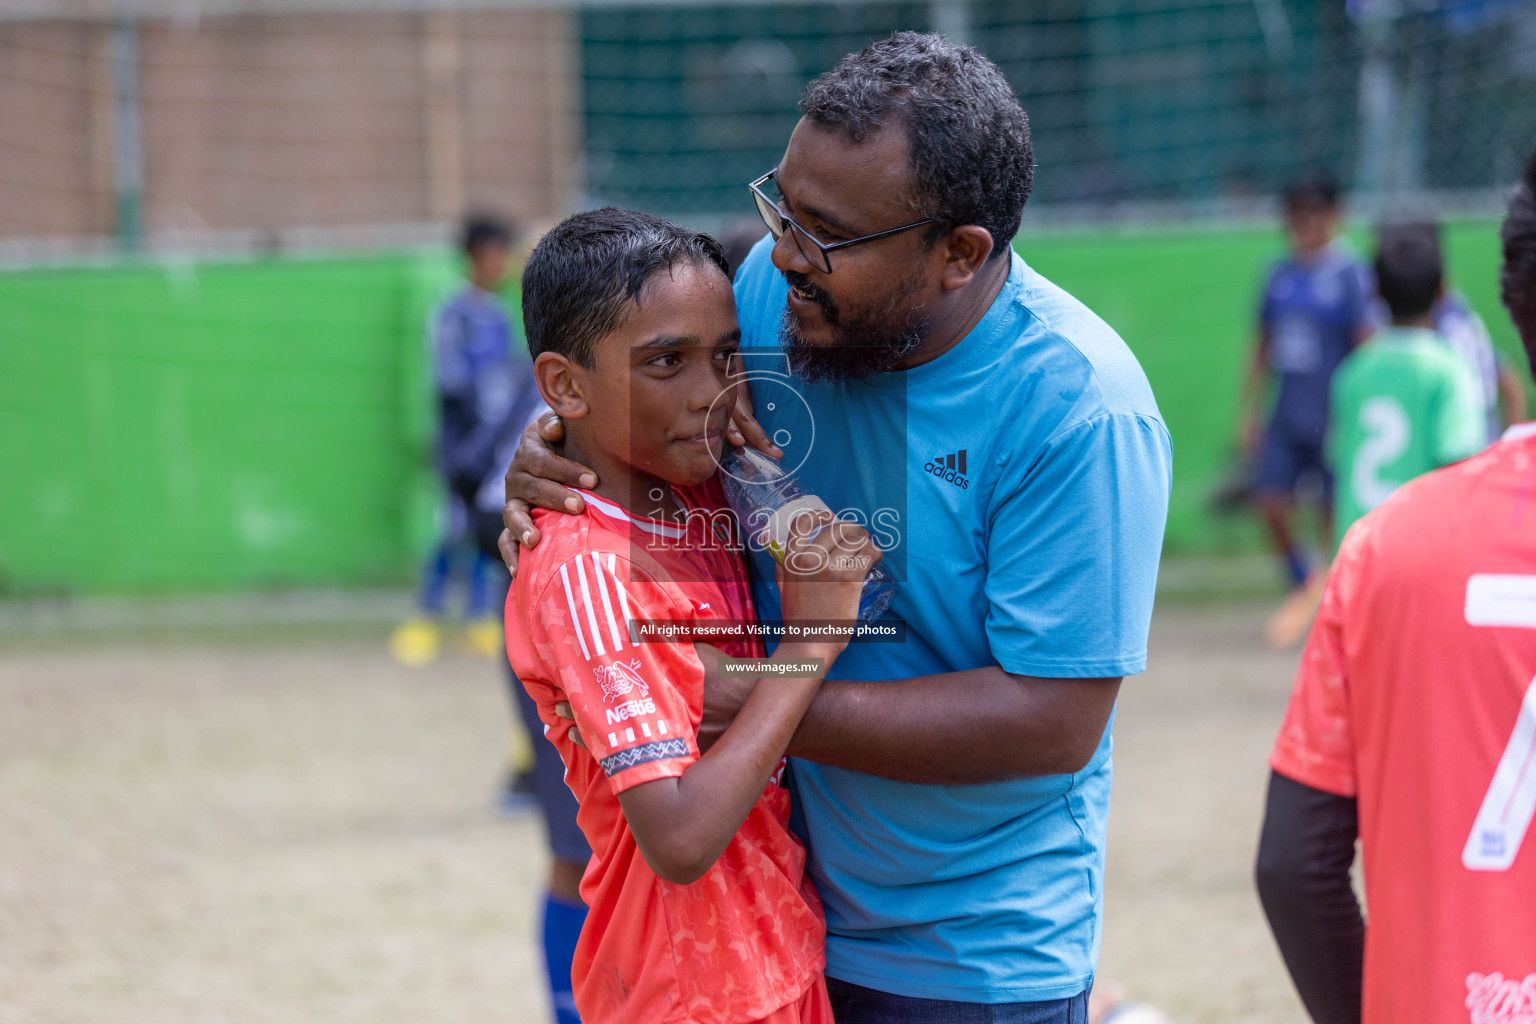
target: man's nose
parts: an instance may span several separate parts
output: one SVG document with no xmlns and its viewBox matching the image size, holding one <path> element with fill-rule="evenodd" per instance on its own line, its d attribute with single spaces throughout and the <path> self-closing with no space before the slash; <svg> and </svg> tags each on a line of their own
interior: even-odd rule
<svg viewBox="0 0 1536 1024">
<path fill-rule="evenodd" d="M 771 260 L 775 267 L 781 271 L 789 271 L 807 275 L 820 271 L 804 254 L 798 241 L 795 237 L 796 229 L 786 223 L 784 232 L 775 242 L 770 254 Z"/>
</svg>

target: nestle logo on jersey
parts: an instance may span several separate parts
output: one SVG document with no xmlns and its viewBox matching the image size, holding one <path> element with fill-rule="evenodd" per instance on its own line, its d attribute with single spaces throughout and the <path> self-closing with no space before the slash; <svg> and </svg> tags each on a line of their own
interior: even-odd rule
<svg viewBox="0 0 1536 1024">
<path fill-rule="evenodd" d="M 652 699 L 646 698 L 637 700 L 629 700 L 613 708 L 606 709 L 607 723 L 612 724 L 617 723 L 643 715 L 655 714 L 657 710 L 655 703 Z"/>
<path fill-rule="evenodd" d="M 1479 972 L 1471 972 L 1466 979 L 1467 995 L 1464 1003 L 1469 1012 L 1470 1024 L 1525 1024 L 1536 1019 L 1536 973 L 1529 974 L 1522 980 L 1513 977 L 1507 978 L 1500 972 L 1495 971 L 1485 975 Z"/>
<path fill-rule="evenodd" d="M 962 489 L 968 489 L 969 483 L 966 477 L 967 465 L 967 450 L 962 449 L 957 452 L 937 456 L 927 462 L 924 467 L 925 471 L 944 481 Z"/>
<path fill-rule="evenodd" d="M 637 659 L 632 659 L 628 662 L 615 662 L 611 664 L 595 666 L 593 670 L 594 678 L 601 688 L 605 701 L 610 702 L 627 695 L 634 691 L 644 698 L 649 696 L 649 686 L 640 674 L 641 662 Z"/>
</svg>

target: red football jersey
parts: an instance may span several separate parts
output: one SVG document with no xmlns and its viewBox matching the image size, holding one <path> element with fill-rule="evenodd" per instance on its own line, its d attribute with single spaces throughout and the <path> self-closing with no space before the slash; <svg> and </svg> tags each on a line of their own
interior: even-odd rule
<svg viewBox="0 0 1536 1024">
<path fill-rule="evenodd" d="M 1349 531 L 1341 547 L 1300 665 L 1293 695 L 1270 763 L 1275 771 L 1310 787 L 1357 799 L 1368 915 L 1363 1005 L 1366 1024 L 1531 1024 L 1536 1021 L 1536 850 L 1528 829 L 1536 803 L 1536 544 L 1536 424 L 1525 424 L 1479 455 L 1412 481 Z"/>
<path fill-rule="evenodd" d="M 580 887 L 589 911 L 572 964 L 574 995 L 584 1024 L 657 1024 L 756 1021 L 797 1000 L 817 979 L 824 966 L 825 925 L 819 900 L 804 872 L 805 850 L 788 829 L 789 797 L 776 775 L 716 863 L 697 882 L 685 887 L 661 881 L 647 865 L 623 816 L 618 793 L 646 782 L 680 775 L 700 757 L 696 737 L 702 713 L 703 667 L 691 642 L 636 642 L 630 620 L 755 620 L 745 569 L 725 515 L 691 520 L 688 528 L 640 516 L 584 491 L 587 507 L 581 515 L 534 512 L 542 537 L 538 547 L 524 552 L 507 604 L 507 641 L 512 666 L 537 703 L 546 731 L 567 766 L 566 780 L 580 802 L 578 823 L 594 850 Z M 680 492 L 691 508 L 706 511 L 726 507 L 717 481 Z M 734 657 L 762 657 L 762 643 L 743 640 L 716 645 Z M 554 704 L 569 700 L 587 750 L 570 741 L 571 722 L 555 716 Z"/>
</svg>

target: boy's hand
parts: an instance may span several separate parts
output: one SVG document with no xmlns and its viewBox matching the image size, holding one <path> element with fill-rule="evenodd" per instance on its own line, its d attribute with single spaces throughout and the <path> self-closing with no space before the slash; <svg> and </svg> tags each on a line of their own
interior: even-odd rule
<svg viewBox="0 0 1536 1024">
<path fill-rule="evenodd" d="M 502 517 L 505 528 L 498 539 L 499 550 L 512 575 L 516 574 L 519 544 L 532 548 L 538 543 L 539 533 L 532 523 L 530 512 L 533 507 L 574 514 L 582 511 L 584 502 L 580 495 L 568 490 L 569 486 L 595 487 L 598 478 L 590 468 L 564 458 L 555 452 L 551 445 L 563 439 L 563 425 L 555 414 L 548 413 L 529 424 L 524 431 L 505 478 L 506 500 Z"/>
<path fill-rule="evenodd" d="M 785 620 L 810 620 L 816 622 L 849 622 L 857 619 L 864 582 L 872 566 L 884 556 L 864 529 L 852 523 L 836 519 L 830 512 L 818 511 L 797 515 L 791 523 L 783 563 L 776 567 L 776 579 L 780 588 L 782 611 Z M 847 637 L 833 642 L 839 650 L 847 644 Z"/>
</svg>

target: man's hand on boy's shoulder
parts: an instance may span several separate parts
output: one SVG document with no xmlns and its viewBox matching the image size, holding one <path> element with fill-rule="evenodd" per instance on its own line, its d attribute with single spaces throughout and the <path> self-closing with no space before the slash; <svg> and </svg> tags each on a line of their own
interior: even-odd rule
<svg viewBox="0 0 1536 1024">
<path fill-rule="evenodd" d="M 512 575 L 516 576 L 520 546 L 532 548 L 539 542 L 539 533 L 532 523 L 531 512 L 534 507 L 575 514 L 582 511 L 585 501 L 570 488 L 576 486 L 592 489 L 598 483 L 594 470 L 561 456 L 555 448 L 564 438 L 563 423 L 550 411 L 526 426 L 505 477 L 504 529 L 497 542 L 501 555 Z M 736 402 L 725 438 L 733 445 L 749 445 L 781 459 L 783 454 L 756 419 L 748 387 L 735 387 Z"/>
<path fill-rule="evenodd" d="M 551 412 L 535 419 L 525 429 L 505 477 L 505 502 L 502 519 L 505 527 L 498 540 L 498 547 L 505 563 L 515 577 L 517 568 L 519 544 L 530 548 L 538 544 L 539 534 L 532 522 L 531 512 L 534 507 L 579 514 L 585 506 L 582 497 L 568 488 L 573 486 L 596 487 L 597 477 L 591 469 L 561 456 L 554 448 L 564 437 L 563 425 L 558 416 Z"/>
<path fill-rule="evenodd" d="M 695 643 L 694 647 L 704 667 L 704 713 L 698 738 L 701 756 L 721 736 L 751 692 L 753 680 L 749 677 L 728 677 L 721 673 L 720 666 L 725 656 L 718 648 L 702 643 Z M 554 706 L 557 717 L 574 722 L 574 713 L 568 701 L 559 701 Z M 568 734 L 575 745 L 587 749 L 578 728 L 573 725 Z"/>
</svg>

